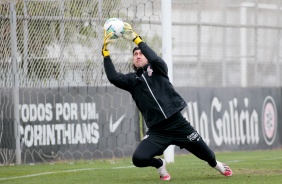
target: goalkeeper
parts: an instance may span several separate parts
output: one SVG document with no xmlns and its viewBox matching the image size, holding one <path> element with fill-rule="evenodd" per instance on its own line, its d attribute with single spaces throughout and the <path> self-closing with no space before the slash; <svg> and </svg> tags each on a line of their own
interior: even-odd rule
<svg viewBox="0 0 282 184">
<path fill-rule="evenodd" d="M 227 165 L 216 160 L 214 152 L 209 148 L 198 133 L 182 115 L 181 111 L 186 107 L 186 103 L 180 95 L 175 90 L 168 77 L 168 69 L 166 64 L 142 39 L 133 29 L 130 24 L 125 23 L 123 38 L 133 42 L 138 46 L 133 49 L 133 67 L 135 72 L 126 74 L 118 73 L 113 65 L 107 45 L 112 42 L 111 37 L 113 33 L 106 34 L 104 31 L 104 42 L 102 50 L 102 54 L 104 58 L 104 66 L 107 77 L 110 82 L 117 87 L 127 91 L 131 94 L 138 108 L 141 112 L 145 120 L 148 130 L 145 137 L 139 144 L 134 153 L 132 158 L 133 164 L 137 167 L 154 167 L 158 170 L 161 180 L 170 180 L 171 176 L 166 169 L 166 160 L 155 158 L 155 156 L 160 156 L 169 145 L 176 145 L 187 150 L 200 159 L 206 161 L 209 165 L 217 170 L 222 174 L 226 176 L 232 176 L 232 171 Z"/>
</svg>

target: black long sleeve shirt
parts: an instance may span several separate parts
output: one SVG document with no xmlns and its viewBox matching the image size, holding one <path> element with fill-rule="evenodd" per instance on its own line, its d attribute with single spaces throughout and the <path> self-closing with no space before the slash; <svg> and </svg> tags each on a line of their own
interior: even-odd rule
<svg viewBox="0 0 282 184">
<path fill-rule="evenodd" d="M 143 54 L 148 60 L 148 64 L 143 67 L 138 69 L 136 72 L 125 74 L 120 73 L 116 71 L 114 66 L 110 57 L 104 57 L 104 66 L 108 80 L 117 87 L 127 91 L 131 94 L 138 108 L 141 112 L 145 120 L 146 124 L 148 128 L 159 123 L 163 122 L 163 120 L 167 119 L 177 112 L 181 111 L 182 109 L 186 107 L 186 102 L 182 98 L 175 90 L 172 84 L 170 83 L 168 75 L 168 69 L 166 64 L 146 43 L 142 42 L 138 45 Z"/>
</svg>

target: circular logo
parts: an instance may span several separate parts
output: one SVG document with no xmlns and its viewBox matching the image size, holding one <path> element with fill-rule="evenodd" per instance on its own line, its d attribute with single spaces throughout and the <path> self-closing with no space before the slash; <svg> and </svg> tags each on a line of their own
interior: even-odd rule
<svg viewBox="0 0 282 184">
<path fill-rule="evenodd" d="M 272 145 L 275 139 L 277 130 L 277 114 L 276 105 L 272 97 L 271 96 L 267 96 L 264 101 L 263 103 L 262 110 L 262 129 L 265 142 L 269 145 Z"/>
</svg>

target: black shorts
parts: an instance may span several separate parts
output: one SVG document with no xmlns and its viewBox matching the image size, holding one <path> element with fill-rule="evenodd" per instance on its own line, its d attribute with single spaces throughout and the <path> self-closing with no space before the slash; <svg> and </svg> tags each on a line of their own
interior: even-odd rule
<svg viewBox="0 0 282 184">
<path fill-rule="evenodd" d="M 180 147 L 180 148 L 184 148 L 187 147 L 187 144 L 192 144 L 199 141 L 202 138 L 186 119 L 182 116 L 181 112 L 178 112 L 169 118 L 149 128 L 144 139 L 154 144 L 160 148 L 160 149 L 164 150 L 170 145 L 176 145 Z"/>
</svg>

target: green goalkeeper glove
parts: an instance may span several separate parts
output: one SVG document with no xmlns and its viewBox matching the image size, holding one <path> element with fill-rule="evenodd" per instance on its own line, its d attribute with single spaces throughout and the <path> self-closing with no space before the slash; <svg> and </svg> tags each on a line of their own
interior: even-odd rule
<svg viewBox="0 0 282 184">
<path fill-rule="evenodd" d="M 102 53 L 103 57 L 106 57 L 110 55 L 108 48 L 107 49 L 108 44 L 113 42 L 114 40 L 110 38 L 112 37 L 114 33 L 112 32 L 111 32 L 107 34 L 105 29 L 104 31 L 104 41 L 102 49 Z"/>
<path fill-rule="evenodd" d="M 123 38 L 127 39 L 128 40 L 133 41 L 137 46 L 141 41 L 142 43 L 142 38 L 135 32 L 130 24 L 126 22 L 124 22 L 124 29 Z"/>
</svg>

